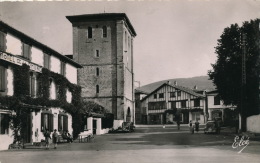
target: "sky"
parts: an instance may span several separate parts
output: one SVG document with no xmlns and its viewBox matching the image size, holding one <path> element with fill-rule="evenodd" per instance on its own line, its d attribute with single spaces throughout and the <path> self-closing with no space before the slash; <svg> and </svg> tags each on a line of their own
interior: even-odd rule
<svg viewBox="0 0 260 163">
<path fill-rule="evenodd" d="M 140 0 L 118 1 L 113 0 L 107 1 L 103 0 L 95 1 L 69 1 L 13 2 L 0 0 L 0 19 L 18 30 L 23 32 L 29 36 L 63 54 L 72 54 L 72 26 L 65 16 L 86 14 L 105 13 L 126 13 L 132 24 L 137 34 L 134 40 L 134 67 L 135 81 L 140 82 L 141 86 L 158 81 L 176 78 L 184 78 L 198 76 L 206 76 L 208 70 L 212 69 L 211 64 L 215 63 L 217 58 L 214 47 L 217 47 L 217 41 L 220 37 L 224 29 L 232 24 L 236 23 L 240 25 L 245 21 L 253 19 L 260 18 L 260 0 L 167 0 L 163 1 L 155 0 L 146 1 Z"/>
</svg>

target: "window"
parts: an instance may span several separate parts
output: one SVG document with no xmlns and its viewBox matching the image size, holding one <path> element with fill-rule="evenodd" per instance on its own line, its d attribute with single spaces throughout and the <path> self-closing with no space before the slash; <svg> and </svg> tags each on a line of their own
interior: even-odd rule
<svg viewBox="0 0 260 163">
<path fill-rule="evenodd" d="M 159 96 L 159 98 L 164 98 L 164 93 L 160 93 Z"/>
<path fill-rule="evenodd" d="M 170 92 L 170 97 L 172 98 L 176 97 L 175 92 Z"/>
<path fill-rule="evenodd" d="M 36 97 L 36 76 L 32 73 L 30 73 L 30 96 L 32 97 Z"/>
<path fill-rule="evenodd" d="M 88 38 L 92 38 L 92 27 L 88 27 Z"/>
<path fill-rule="evenodd" d="M 42 92 L 40 88 L 42 87 L 42 83 L 40 79 L 39 81 L 39 76 L 37 76 L 36 83 L 36 93 L 37 93 L 36 97 L 42 97 L 43 96 Z"/>
<path fill-rule="evenodd" d="M 53 132 L 53 114 L 52 114 L 48 112 L 49 113 L 41 113 L 41 130 L 42 132 L 46 130 L 47 129 L 51 132 Z"/>
<path fill-rule="evenodd" d="M 6 40 L 5 36 L 6 38 L 6 34 L 0 31 L 0 49 L 1 51 L 5 51 L 6 49 L 6 43 L 5 38 Z"/>
<path fill-rule="evenodd" d="M 166 109 L 166 102 L 164 101 L 160 101 L 162 102 L 149 102 L 148 105 L 148 110 L 157 110 Z"/>
<path fill-rule="evenodd" d="M 218 95 L 216 96 L 214 96 L 214 105 L 220 105 L 220 96 Z"/>
<path fill-rule="evenodd" d="M 177 96 L 181 96 L 181 91 L 177 91 Z"/>
<path fill-rule="evenodd" d="M 176 106 L 176 102 L 174 101 L 175 102 L 171 102 L 171 108 L 173 109 L 174 108 L 178 108 Z"/>
<path fill-rule="evenodd" d="M 9 127 L 9 125 L 10 119 L 8 114 L 1 114 L 0 112 L 0 134 L 8 134 L 9 132 L 8 133 Z"/>
<path fill-rule="evenodd" d="M 50 55 L 44 53 L 44 68 L 50 69 Z"/>
<path fill-rule="evenodd" d="M 200 113 L 199 112 L 196 112 L 192 113 L 192 120 L 195 121 L 199 121 L 200 119 Z"/>
<path fill-rule="evenodd" d="M 99 91 L 99 85 L 96 85 L 96 92 L 98 95 Z"/>
<path fill-rule="evenodd" d="M 157 94 L 154 94 L 154 99 L 157 99 Z"/>
<path fill-rule="evenodd" d="M 61 70 L 60 74 L 64 76 L 66 75 L 66 63 L 61 61 L 61 67 L 60 72 Z"/>
<path fill-rule="evenodd" d="M 67 131 L 68 129 L 68 116 L 63 114 L 59 114 L 58 117 L 58 131 Z"/>
<path fill-rule="evenodd" d="M 2 66 L 0 66 L 0 90 L 1 92 L 5 92 L 6 88 L 6 68 Z"/>
<path fill-rule="evenodd" d="M 99 76 L 99 68 L 96 68 L 96 76 Z"/>
<path fill-rule="evenodd" d="M 31 46 L 25 43 L 23 43 L 22 46 L 22 56 L 27 59 L 30 59 L 31 55 Z"/>
<path fill-rule="evenodd" d="M 103 38 L 106 38 L 107 36 L 107 27 L 105 26 L 102 27 L 103 34 Z"/>
<path fill-rule="evenodd" d="M 99 54 L 99 50 L 96 50 L 96 56 L 98 59 L 100 55 Z"/>
<path fill-rule="evenodd" d="M 182 108 L 186 108 L 186 101 L 181 101 L 181 106 Z"/>
<path fill-rule="evenodd" d="M 195 99 L 194 102 L 194 107 L 199 107 L 200 105 L 200 99 Z"/>
</svg>

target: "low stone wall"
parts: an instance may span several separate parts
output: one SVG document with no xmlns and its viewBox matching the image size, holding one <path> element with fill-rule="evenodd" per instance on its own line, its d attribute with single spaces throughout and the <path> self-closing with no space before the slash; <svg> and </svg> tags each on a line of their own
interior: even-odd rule
<svg viewBox="0 0 260 163">
<path fill-rule="evenodd" d="M 7 150 L 9 146 L 9 145 L 13 143 L 13 137 L 10 135 L 0 135 L 0 151 L 3 150 Z"/>
<path fill-rule="evenodd" d="M 253 132 L 256 133 L 260 133 L 260 124 L 259 126 L 260 122 L 260 114 L 258 115 L 251 116 L 247 118 L 247 131 Z"/>
<path fill-rule="evenodd" d="M 115 129 L 119 129 L 117 128 L 122 127 L 123 120 L 114 120 L 113 128 Z"/>
</svg>

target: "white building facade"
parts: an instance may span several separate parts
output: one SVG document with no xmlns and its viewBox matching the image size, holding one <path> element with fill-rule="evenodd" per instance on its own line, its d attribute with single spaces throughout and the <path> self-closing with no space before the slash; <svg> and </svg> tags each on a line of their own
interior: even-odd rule
<svg viewBox="0 0 260 163">
<path fill-rule="evenodd" d="M 2 101 L 0 101 L 0 150 L 8 149 L 8 147 L 14 140 L 13 131 L 10 127 L 12 123 L 12 118 L 17 116 L 16 110 L 9 105 L 6 101 L 12 101 L 11 99 L 19 100 L 19 105 L 21 109 L 29 111 L 26 117 L 26 126 L 23 132 L 25 143 L 39 142 L 44 139 L 43 132 L 47 129 L 52 132 L 55 128 L 61 133 L 67 129 L 72 134 L 72 116 L 58 104 L 66 103 L 66 106 L 72 106 L 73 96 L 72 90 L 77 87 L 77 68 L 81 68 L 81 65 L 80 65 L 52 49 L 28 36 L 5 23 L 0 20 L 0 97 Z M 22 71 L 25 66 L 26 64 L 29 69 L 28 71 Z M 17 81 L 17 77 L 21 77 L 26 80 Z M 23 88 L 20 88 L 23 84 L 27 85 Z"/>
<path fill-rule="evenodd" d="M 173 84 L 165 83 L 149 94 L 141 100 L 141 108 L 147 115 L 147 124 L 163 124 L 172 123 L 177 120 L 175 120 L 176 115 L 179 115 L 179 119 L 180 123 L 188 123 L 191 119 L 193 123 L 197 121 L 204 124 L 206 119 L 204 114 L 206 110 L 205 95 L 197 93 L 190 89 L 183 87 L 177 85 L 177 83 Z"/>
</svg>

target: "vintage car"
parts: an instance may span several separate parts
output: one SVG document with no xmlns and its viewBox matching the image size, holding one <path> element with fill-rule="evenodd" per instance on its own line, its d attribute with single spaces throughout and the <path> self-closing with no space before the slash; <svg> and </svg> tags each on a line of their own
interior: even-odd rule
<svg viewBox="0 0 260 163">
<path fill-rule="evenodd" d="M 208 121 L 205 126 L 204 131 L 205 134 L 210 133 L 217 133 L 218 129 L 217 131 L 216 121 Z"/>
<path fill-rule="evenodd" d="M 122 126 L 123 130 L 129 132 L 133 132 L 135 127 L 133 123 L 134 122 L 123 122 Z"/>
</svg>

